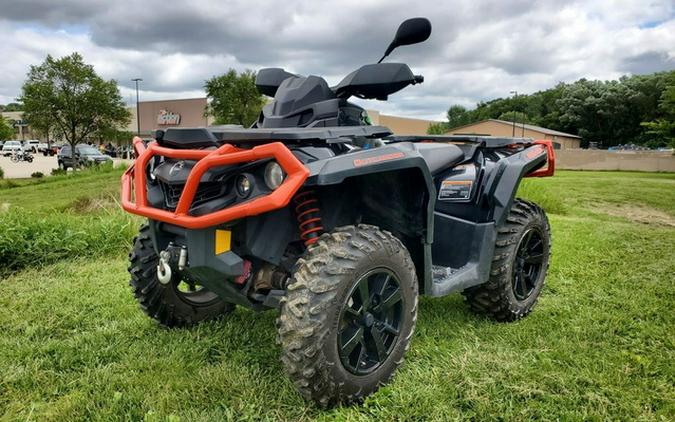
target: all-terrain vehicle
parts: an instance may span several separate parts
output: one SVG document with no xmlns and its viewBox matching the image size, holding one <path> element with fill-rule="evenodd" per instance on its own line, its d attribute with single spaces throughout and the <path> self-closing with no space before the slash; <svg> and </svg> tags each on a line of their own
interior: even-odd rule
<svg viewBox="0 0 675 422">
<path fill-rule="evenodd" d="M 551 245 L 549 223 L 541 207 L 514 197 L 522 177 L 553 175 L 554 157 L 550 141 L 474 136 L 395 136 L 385 127 L 370 125 L 366 111 L 347 100 L 351 97 L 382 100 L 405 87 L 423 82 L 406 64 L 379 62 L 356 69 L 333 88 L 321 77 L 296 75 L 277 68 L 260 70 L 255 81 L 260 91 L 272 98 L 251 128 L 170 128 L 156 133 L 154 142 L 134 138 L 136 162 L 122 177 L 122 204 L 126 211 L 147 217 L 130 254 L 130 285 L 144 312 L 166 327 L 184 327 L 228 314 L 238 305 L 257 310 L 279 308 L 278 329 L 283 365 L 303 396 L 324 406 L 357 401 L 387 382 L 402 362 L 415 328 L 419 294 L 438 297 L 461 291 L 471 308 L 501 321 L 512 321 L 529 314 L 539 297 L 547 270 Z M 402 23 L 384 57 L 398 46 L 426 41 L 432 29 L 428 19 L 414 18 Z"/>
</svg>

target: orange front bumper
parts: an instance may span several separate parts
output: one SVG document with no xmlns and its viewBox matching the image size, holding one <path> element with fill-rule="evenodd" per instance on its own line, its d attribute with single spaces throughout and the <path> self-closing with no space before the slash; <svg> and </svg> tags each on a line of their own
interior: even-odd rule
<svg viewBox="0 0 675 422">
<path fill-rule="evenodd" d="M 146 147 L 140 138 L 134 136 L 133 145 L 137 157 L 135 163 L 122 175 L 122 206 L 127 212 L 190 229 L 200 229 L 219 225 L 233 220 L 256 215 L 275 210 L 286 206 L 308 177 L 309 171 L 291 152 L 283 143 L 277 142 L 265 144 L 249 149 L 239 149 L 228 143 L 215 150 L 179 150 L 162 147 L 153 142 Z M 203 174 L 210 168 L 254 161 L 273 157 L 285 172 L 287 176 L 279 187 L 269 194 L 202 216 L 190 216 L 189 211 Z M 150 159 L 156 155 L 176 159 L 193 160 L 197 161 L 188 178 L 174 212 L 152 207 L 147 203 L 146 180 L 146 168 Z"/>
</svg>

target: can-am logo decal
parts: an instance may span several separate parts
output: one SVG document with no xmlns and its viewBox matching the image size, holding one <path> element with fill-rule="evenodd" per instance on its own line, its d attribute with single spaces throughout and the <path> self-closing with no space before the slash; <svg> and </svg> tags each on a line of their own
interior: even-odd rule
<svg viewBox="0 0 675 422">
<path fill-rule="evenodd" d="M 169 171 L 169 175 L 172 176 L 176 173 L 183 169 L 185 163 L 183 162 L 185 161 L 179 161 L 172 166 Z"/>
<path fill-rule="evenodd" d="M 180 114 L 171 112 L 167 110 L 160 110 L 157 119 L 157 125 L 176 125 L 180 124 L 180 120 L 181 118 Z"/>
<path fill-rule="evenodd" d="M 366 158 L 359 159 L 355 159 L 353 162 L 354 166 L 357 167 L 374 164 L 381 162 L 386 161 L 392 160 L 404 157 L 405 154 L 401 152 L 392 153 L 383 155 Z"/>
</svg>

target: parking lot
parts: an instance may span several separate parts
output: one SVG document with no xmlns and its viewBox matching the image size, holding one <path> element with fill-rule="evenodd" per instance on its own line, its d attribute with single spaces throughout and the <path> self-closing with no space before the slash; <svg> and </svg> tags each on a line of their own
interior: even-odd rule
<svg viewBox="0 0 675 422">
<path fill-rule="evenodd" d="M 41 172 L 46 176 L 50 175 L 52 169 L 58 168 L 57 160 L 57 156 L 46 157 L 41 154 L 33 154 L 34 159 L 32 163 L 24 161 L 16 163 L 12 162 L 9 157 L 0 156 L 0 166 L 4 171 L 4 178 L 29 178 L 33 172 Z M 125 161 L 118 158 L 114 158 L 112 162 L 116 165 Z"/>
</svg>

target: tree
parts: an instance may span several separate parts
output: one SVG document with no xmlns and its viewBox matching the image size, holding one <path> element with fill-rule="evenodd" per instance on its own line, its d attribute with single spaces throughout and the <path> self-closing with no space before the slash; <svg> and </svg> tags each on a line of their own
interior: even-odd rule
<svg viewBox="0 0 675 422">
<path fill-rule="evenodd" d="M 503 113 L 498 116 L 498 119 L 510 122 L 515 122 L 517 124 L 527 123 L 531 123 L 530 119 L 525 113 L 516 111 L 509 111 Z"/>
<path fill-rule="evenodd" d="M 238 124 L 247 127 L 257 120 L 260 111 L 265 102 L 263 95 L 259 93 L 255 85 L 255 72 L 247 70 L 238 75 L 234 69 L 230 69 L 226 74 L 213 77 L 205 82 L 205 89 L 210 102 L 207 112 L 215 116 L 215 124 Z"/>
<path fill-rule="evenodd" d="M 0 111 L 7 112 L 23 111 L 23 105 L 19 103 L 14 102 L 4 105 L 0 105 Z"/>
<path fill-rule="evenodd" d="M 102 128 L 96 132 L 93 136 L 96 140 L 102 143 L 105 142 L 109 142 L 113 143 L 117 145 L 124 145 L 128 144 L 133 137 L 133 133 L 124 130 L 120 130 L 114 127 L 105 127 L 107 128 Z"/>
<path fill-rule="evenodd" d="M 448 124 L 445 122 L 436 122 L 430 124 L 427 130 L 427 134 L 432 135 L 445 135 L 449 130 Z"/>
<path fill-rule="evenodd" d="M 449 128 L 454 128 L 466 125 L 474 121 L 470 112 L 464 106 L 460 105 L 451 105 L 447 112 L 447 117 L 448 121 L 447 124 Z"/>
<path fill-rule="evenodd" d="M 0 140 L 8 140 L 13 138 L 14 136 L 15 131 L 14 130 L 7 120 L 1 116 L 0 117 Z"/>
<path fill-rule="evenodd" d="M 92 66 L 84 63 L 82 56 L 76 52 L 71 55 L 57 59 L 48 55 L 44 62 L 37 66 L 32 66 L 22 88 L 22 96 L 18 99 L 24 103 L 24 119 L 37 129 L 51 131 L 58 138 L 63 139 L 71 145 L 71 151 L 74 156 L 77 144 L 84 142 L 101 129 L 127 124 L 130 116 L 122 100 L 116 81 L 112 80 L 106 81 L 97 75 Z"/>
<path fill-rule="evenodd" d="M 646 129 L 646 133 L 652 137 L 648 143 L 655 147 L 670 146 L 675 148 L 675 72 L 670 76 L 669 86 L 663 92 L 659 101 L 658 110 L 661 115 L 660 117 L 648 122 L 643 122 L 641 125 Z"/>
</svg>

